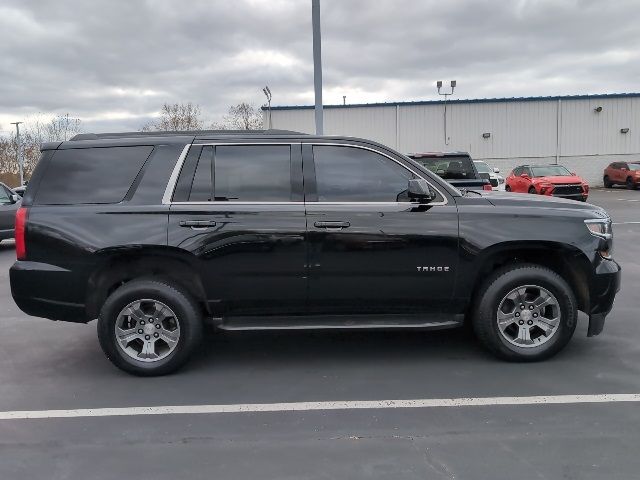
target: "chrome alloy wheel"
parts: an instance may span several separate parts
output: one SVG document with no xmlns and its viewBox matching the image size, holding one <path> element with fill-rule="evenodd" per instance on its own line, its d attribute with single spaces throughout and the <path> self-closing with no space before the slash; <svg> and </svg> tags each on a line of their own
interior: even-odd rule
<svg viewBox="0 0 640 480">
<path fill-rule="evenodd" d="M 511 290 L 500 302 L 497 313 L 497 322 L 500 333 L 505 340 L 511 344 L 520 347 L 537 347 L 549 341 L 558 332 L 561 318 L 561 311 L 559 303 L 555 296 L 545 288 L 534 285 L 524 285 Z"/>
<path fill-rule="evenodd" d="M 164 359 L 174 351 L 180 339 L 180 326 L 179 321 L 175 314 L 168 306 L 157 300 L 147 299 L 133 301 L 123 308 L 117 317 L 114 333 L 118 347 L 129 357 L 142 362 L 154 362 Z"/>
</svg>

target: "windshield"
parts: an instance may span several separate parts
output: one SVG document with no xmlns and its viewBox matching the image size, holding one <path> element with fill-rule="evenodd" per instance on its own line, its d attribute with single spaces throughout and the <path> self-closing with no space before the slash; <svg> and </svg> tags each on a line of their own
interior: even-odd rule
<svg viewBox="0 0 640 480">
<path fill-rule="evenodd" d="M 549 165 L 551 166 L 531 167 L 531 168 L 534 177 L 561 176 L 571 176 L 571 174 L 565 167 L 558 165 Z"/>
<path fill-rule="evenodd" d="M 449 156 L 447 157 L 412 157 L 417 162 L 445 180 L 474 179 L 476 178 L 475 172 L 473 168 L 472 162 L 469 157 L 461 156 Z"/>
<path fill-rule="evenodd" d="M 477 169 L 479 173 L 486 173 L 491 174 L 492 172 L 489 167 L 485 162 L 475 161 L 476 169 Z"/>
</svg>

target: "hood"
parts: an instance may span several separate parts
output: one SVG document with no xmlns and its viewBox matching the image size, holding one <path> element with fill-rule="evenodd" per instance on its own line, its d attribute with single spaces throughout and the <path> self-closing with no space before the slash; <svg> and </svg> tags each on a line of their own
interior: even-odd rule
<svg viewBox="0 0 640 480">
<path fill-rule="evenodd" d="M 533 181 L 542 182 L 548 182 L 554 184 L 573 184 L 584 183 L 583 179 L 578 176 L 549 176 L 545 177 L 535 177 Z"/>
<path fill-rule="evenodd" d="M 602 208 L 585 202 L 581 202 L 573 200 L 541 195 L 531 195 L 518 193 L 497 191 L 476 191 L 485 199 L 495 206 L 533 207 L 544 208 L 553 208 L 577 210 L 592 211 L 596 212 L 598 211 L 605 212 Z"/>
</svg>

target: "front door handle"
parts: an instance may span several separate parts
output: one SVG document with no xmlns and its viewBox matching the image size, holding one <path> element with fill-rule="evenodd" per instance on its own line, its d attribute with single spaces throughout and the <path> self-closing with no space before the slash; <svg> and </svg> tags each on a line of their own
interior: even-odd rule
<svg viewBox="0 0 640 480">
<path fill-rule="evenodd" d="M 342 221 L 317 221 L 313 223 L 316 228 L 332 229 L 339 230 L 350 227 L 350 222 Z"/>
<path fill-rule="evenodd" d="M 200 229 L 204 229 L 216 226 L 216 221 L 208 220 L 183 220 L 178 224 L 182 227 L 189 227 L 195 230 Z"/>
</svg>

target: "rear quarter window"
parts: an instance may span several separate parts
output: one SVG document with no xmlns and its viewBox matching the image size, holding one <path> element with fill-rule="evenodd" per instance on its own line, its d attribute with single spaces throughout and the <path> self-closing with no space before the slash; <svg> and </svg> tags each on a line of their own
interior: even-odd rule
<svg viewBox="0 0 640 480">
<path fill-rule="evenodd" d="M 56 150 L 43 176 L 33 203 L 42 205 L 103 204 L 122 202 L 145 162 L 153 150 L 152 146 L 125 146 Z"/>
</svg>

